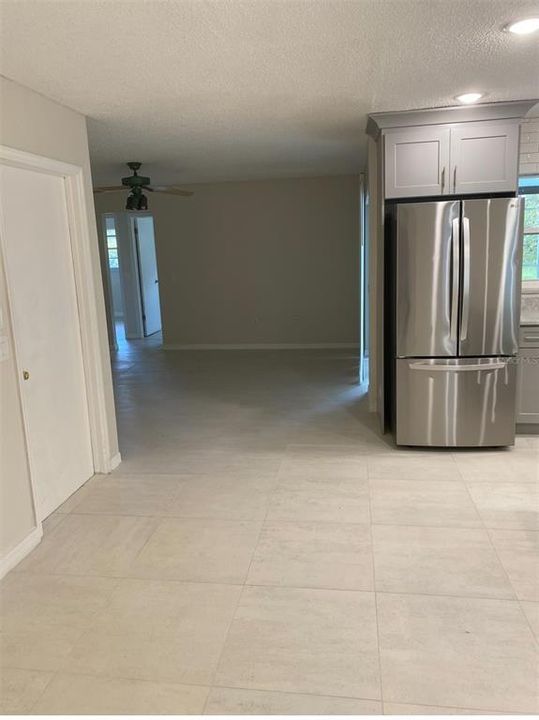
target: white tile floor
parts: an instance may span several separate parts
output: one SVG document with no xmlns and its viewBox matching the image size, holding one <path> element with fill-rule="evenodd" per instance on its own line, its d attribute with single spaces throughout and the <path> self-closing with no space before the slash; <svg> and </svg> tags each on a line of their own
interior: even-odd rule
<svg viewBox="0 0 539 720">
<path fill-rule="evenodd" d="M 538 511 L 539 441 L 522 437 L 511 451 L 455 452 L 397 450 L 378 435 L 356 381 L 357 358 L 344 352 L 163 352 L 153 340 L 123 346 L 114 362 L 123 464 L 111 476 L 93 478 L 46 522 L 43 543 L 2 582 L 1 707 L 4 712 L 64 713 L 355 714 L 448 714 L 538 711 L 536 638 L 539 627 Z"/>
</svg>

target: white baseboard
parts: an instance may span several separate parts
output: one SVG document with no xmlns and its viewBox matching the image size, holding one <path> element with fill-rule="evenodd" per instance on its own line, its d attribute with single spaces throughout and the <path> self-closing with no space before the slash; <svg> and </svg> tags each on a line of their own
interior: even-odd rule
<svg viewBox="0 0 539 720">
<path fill-rule="evenodd" d="M 359 350 L 359 343 L 286 343 L 282 344 L 278 343 L 249 343 L 215 344 L 183 344 L 169 343 L 162 346 L 164 350 L 293 350 L 316 349 L 354 349 Z"/>
<path fill-rule="evenodd" d="M 4 557 L 0 558 L 0 579 L 4 577 L 7 573 L 22 561 L 39 543 L 43 535 L 43 531 L 41 523 L 26 536 L 26 537 L 7 553 Z"/>
<path fill-rule="evenodd" d="M 111 471 L 118 467 L 120 465 L 121 461 L 121 455 L 118 451 L 114 456 L 113 455 L 110 461 L 110 469 Z"/>
</svg>

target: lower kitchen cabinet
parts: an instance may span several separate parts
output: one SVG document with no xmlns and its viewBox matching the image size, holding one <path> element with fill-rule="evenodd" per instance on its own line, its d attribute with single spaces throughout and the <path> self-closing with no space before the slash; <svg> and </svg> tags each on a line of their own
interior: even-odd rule
<svg viewBox="0 0 539 720">
<path fill-rule="evenodd" d="M 517 379 L 517 424 L 539 424 L 539 326 L 521 327 L 521 335 Z"/>
</svg>

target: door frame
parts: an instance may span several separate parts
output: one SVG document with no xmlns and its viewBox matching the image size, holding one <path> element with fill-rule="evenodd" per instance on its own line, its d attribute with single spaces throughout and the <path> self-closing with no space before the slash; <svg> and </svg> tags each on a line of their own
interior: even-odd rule
<svg viewBox="0 0 539 720">
<path fill-rule="evenodd" d="M 109 473 L 119 464 L 120 459 L 118 455 L 111 457 L 111 448 L 108 427 L 104 377 L 100 347 L 99 321 L 96 302 L 98 296 L 91 253 L 91 239 L 88 229 L 88 216 L 82 167 L 0 145 L 0 164 L 47 174 L 63 178 L 65 187 L 68 224 L 80 331 L 90 430 L 90 438 L 94 472 Z M 22 385 L 21 366 L 19 360 L 20 354 L 17 342 L 17 331 L 12 310 L 13 293 L 10 284 L 11 277 L 4 244 L 5 228 L 3 216 L 0 208 L 0 252 L 5 270 L 7 294 L 9 306 L 8 310 L 13 332 L 13 356 L 18 378 L 19 401 L 21 405 L 26 443 L 27 447 L 30 439 Z M 35 474 L 32 468 L 31 453 L 27 452 L 35 507 L 37 516 L 36 495 L 34 482 Z M 36 516 L 38 524 L 44 518 Z"/>
</svg>

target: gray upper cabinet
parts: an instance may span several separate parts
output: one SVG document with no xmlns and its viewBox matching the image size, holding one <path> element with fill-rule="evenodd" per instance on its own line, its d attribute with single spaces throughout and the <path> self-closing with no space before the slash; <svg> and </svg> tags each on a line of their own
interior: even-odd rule
<svg viewBox="0 0 539 720">
<path fill-rule="evenodd" d="M 469 122 L 446 125 L 420 126 L 386 130 L 384 134 L 385 168 L 385 198 L 394 198 L 501 192 L 516 192 L 517 182 L 519 123 L 507 121 L 485 121 L 474 123 Z"/>
<path fill-rule="evenodd" d="M 519 123 L 490 122 L 466 123 L 451 129 L 451 172 L 452 192 L 458 194 L 481 193 L 515 191 L 517 187 L 518 157 Z"/>
<path fill-rule="evenodd" d="M 443 195 L 447 190 L 450 153 L 450 129 L 442 126 L 423 127 L 388 130 L 385 135 L 385 197 L 390 198 Z"/>
</svg>

